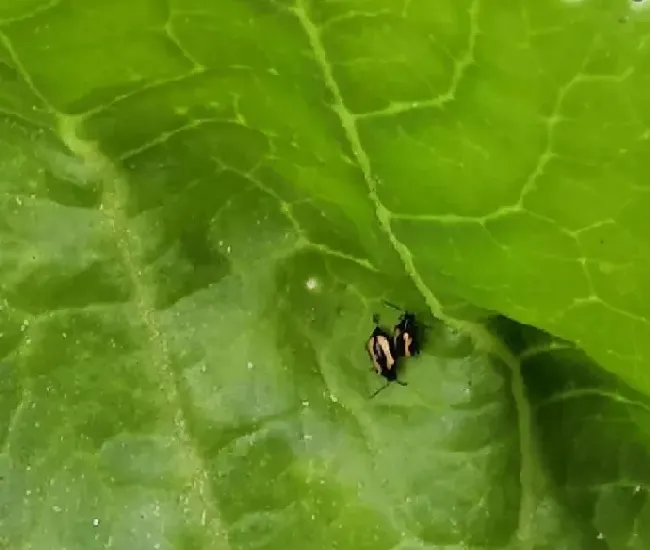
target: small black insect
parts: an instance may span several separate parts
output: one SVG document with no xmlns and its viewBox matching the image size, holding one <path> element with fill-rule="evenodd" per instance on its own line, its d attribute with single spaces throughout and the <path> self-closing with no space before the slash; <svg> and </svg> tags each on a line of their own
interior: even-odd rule
<svg viewBox="0 0 650 550">
<path fill-rule="evenodd" d="M 403 386 L 407 384 L 397 379 L 397 369 L 398 363 L 393 344 L 390 334 L 379 325 L 379 318 L 376 314 L 372 319 L 376 326 L 367 342 L 366 349 L 373 363 L 373 369 L 379 374 L 387 379 L 387 384 L 379 389 L 370 396 L 373 397 L 392 382 L 396 382 Z"/>
<path fill-rule="evenodd" d="M 398 322 L 394 327 L 393 342 L 393 348 L 397 357 L 410 357 L 419 355 L 421 343 L 421 328 L 420 324 L 416 319 L 415 314 L 404 310 L 393 304 L 386 302 L 384 303 L 392 308 L 402 312 Z"/>
</svg>

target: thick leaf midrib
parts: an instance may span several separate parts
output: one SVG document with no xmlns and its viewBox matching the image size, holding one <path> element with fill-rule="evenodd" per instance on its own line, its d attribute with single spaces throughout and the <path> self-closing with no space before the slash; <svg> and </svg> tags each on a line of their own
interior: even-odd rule
<svg viewBox="0 0 650 550">
<path fill-rule="evenodd" d="M 129 225 L 124 206 L 127 202 L 128 192 L 127 182 L 110 160 L 100 152 L 96 144 L 80 137 L 83 117 L 68 116 L 58 111 L 36 86 L 15 52 L 8 38 L 0 32 L 0 38 L 10 55 L 18 73 L 39 99 L 57 124 L 57 133 L 62 142 L 84 165 L 88 172 L 96 177 L 103 190 L 102 201 L 100 210 L 105 219 L 108 230 L 112 232 L 118 250 L 133 286 L 134 305 L 146 331 L 150 365 L 156 372 L 174 415 L 175 437 L 189 454 L 188 459 L 195 467 L 196 474 L 187 487 L 187 491 L 195 491 L 203 502 L 206 515 L 204 525 L 209 535 L 211 547 L 227 550 L 229 546 L 226 531 L 221 523 L 217 498 L 212 489 L 209 477 L 209 469 L 189 426 L 189 413 L 184 405 L 181 375 L 170 360 L 167 339 L 158 322 L 151 285 L 145 279 L 146 267 L 138 252 L 139 236 L 133 232 Z"/>
<path fill-rule="evenodd" d="M 181 374 L 170 359 L 167 338 L 159 324 L 154 303 L 153 287 L 143 275 L 146 271 L 139 249 L 140 237 L 130 229 L 125 210 L 128 194 L 127 183 L 109 159 L 104 156 L 94 144 L 79 137 L 79 125 L 82 119 L 58 114 L 60 137 L 69 150 L 100 178 L 103 187 L 102 206 L 101 210 L 113 232 L 117 247 L 132 284 L 135 308 L 146 330 L 150 364 L 161 380 L 161 386 L 174 413 L 175 436 L 189 455 L 190 462 L 196 466 L 196 475 L 189 490 L 196 490 L 202 499 L 209 517 L 206 526 L 211 535 L 212 547 L 228 549 L 226 532 L 221 523 L 217 499 L 213 492 L 210 481 L 209 468 L 189 425 L 189 412 L 185 404 Z"/>
</svg>

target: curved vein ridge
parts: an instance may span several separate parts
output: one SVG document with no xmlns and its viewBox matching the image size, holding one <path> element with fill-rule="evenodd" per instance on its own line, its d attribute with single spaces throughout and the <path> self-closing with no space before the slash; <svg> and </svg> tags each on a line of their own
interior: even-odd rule
<svg viewBox="0 0 650 550">
<path fill-rule="evenodd" d="M 492 353 L 507 365 L 511 372 L 511 389 L 518 412 L 520 451 L 520 474 L 521 492 L 518 529 L 514 536 L 519 541 L 521 549 L 526 550 L 533 547 L 534 517 L 537 506 L 536 490 L 538 483 L 539 468 L 534 459 L 534 444 L 531 431 L 531 408 L 526 398 L 519 361 L 509 350 L 482 326 L 455 318 L 444 313 L 442 305 L 435 295 L 428 287 L 416 269 L 411 252 L 394 234 L 391 227 L 391 213 L 383 204 L 378 196 L 376 179 L 373 175 L 370 161 L 361 143 L 356 124 L 356 117 L 347 109 L 320 36 L 319 29 L 310 18 L 306 0 L 296 0 L 296 4 L 291 8 L 306 33 L 312 49 L 314 58 L 322 71 L 325 84 L 333 98 L 333 109 L 337 114 L 368 188 L 368 195 L 374 207 L 380 227 L 399 256 L 406 271 L 424 298 L 433 314 L 451 326 L 470 335 L 477 346 Z"/>
<path fill-rule="evenodd" d="M 152 287 L 143 275 L 145 264 L 142 257 L 140 236 L 130 230 L 124 208 L 128 192 L 127 182 L 110 160 L 101 153 L 96 144 L 79 137 L 82 118 L 58 114 L 60 137 L 70 151 L 87 165 L 90 171 L 99 178 L 104 187 L 101 211 L 114 235 L 117 248 L 131 280 L 136 310 L 146 330 L 151 363 L 162 378 L 161 387 L 175 412 L 173 420 L 176 438 L 189 453 L 189 459 L 196 467 L 196 474 L 189 489 L 198 493 L 205 508 L 205 525 L 215 540 L 219 540 L 224 550 L 229 547 L 226 531 L 220 521 L 216 498 L 211 489 L 208 468 L 192 436 L 182 397 L 183 391 L 180 375 L 171 363 L 167 337 L 163 333 L 157 317 Z"/>
</svg>

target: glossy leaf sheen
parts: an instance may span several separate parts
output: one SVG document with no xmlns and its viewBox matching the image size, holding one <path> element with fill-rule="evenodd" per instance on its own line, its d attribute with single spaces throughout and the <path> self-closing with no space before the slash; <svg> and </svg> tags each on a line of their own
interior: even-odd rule
<svg viewBox="0 0 650 550">
<path fill-rule="evenodd" d="M 648 182 L 650 15 L 645 2 L 563 1 L 532 2 L 346 0 L 338 2 L 267 0 L 3 0 L 0 10 L 0 489 L 0 549 L 286 549 L 641 549 L 650 546 L 648 506 L 650 412 L 649 190 Z M 375 311 L 389 324 L 396 319 L 382 298 L 416 310 L 432 325 L 422 356 L 403 364 L 407 387 L 390 387 L 369 402 L 368 396 L 379 384 L 362 349 Z"/>
</svg>

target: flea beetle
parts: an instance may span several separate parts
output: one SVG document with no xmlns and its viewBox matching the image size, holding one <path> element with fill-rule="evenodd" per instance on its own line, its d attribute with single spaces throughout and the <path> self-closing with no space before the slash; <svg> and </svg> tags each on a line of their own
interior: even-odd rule
<svg viewBox="0 0 650 550">
<path fill-rule="evenodd" d="M 391 337 L 388 332 L 379 325 L 379 320 L 377 314 L 373 318 L 375 327 L 367 343 L 367 351 L 373 363 L 374 369 L 379 374 L 390 380 L 395 379 L 396 365 L 396 360 Z"/>
<path fill-rule="evenodd" d="M 400 318 L 399 322 L 394 326 L 394 347 L 396 355 L 402 357 L 409 357 L 418 355 L 420 352 L 419 327 L 415 319 L 415 315 L 409 312 L 404 312 Z"/>
<path fill-rule="evenodd" d="M 388 302 L 384 302 L 390 307 L 402 312 L 398 322 L 394 327 L 393 342 L 393 347 L 396 357 L 408 357 L 417 356 L 420 352 L 420 325 L 416 319 L 415 314 L 404 310 Z"/>
<path fill-rule="evenodd" d="M 388 383 L 372 395 L 372 397 L 391 382 L 396 382 L 403 386 L 407 384 L 397 380 L 397 359 L 390 334 L 379 325 L 379 319 L 376 314 L 372 319 L 376 326 L 367 342 L 366 349 L 373 363 L 373 367 L 376 372 L 387 379 Z"/>
</svg>

